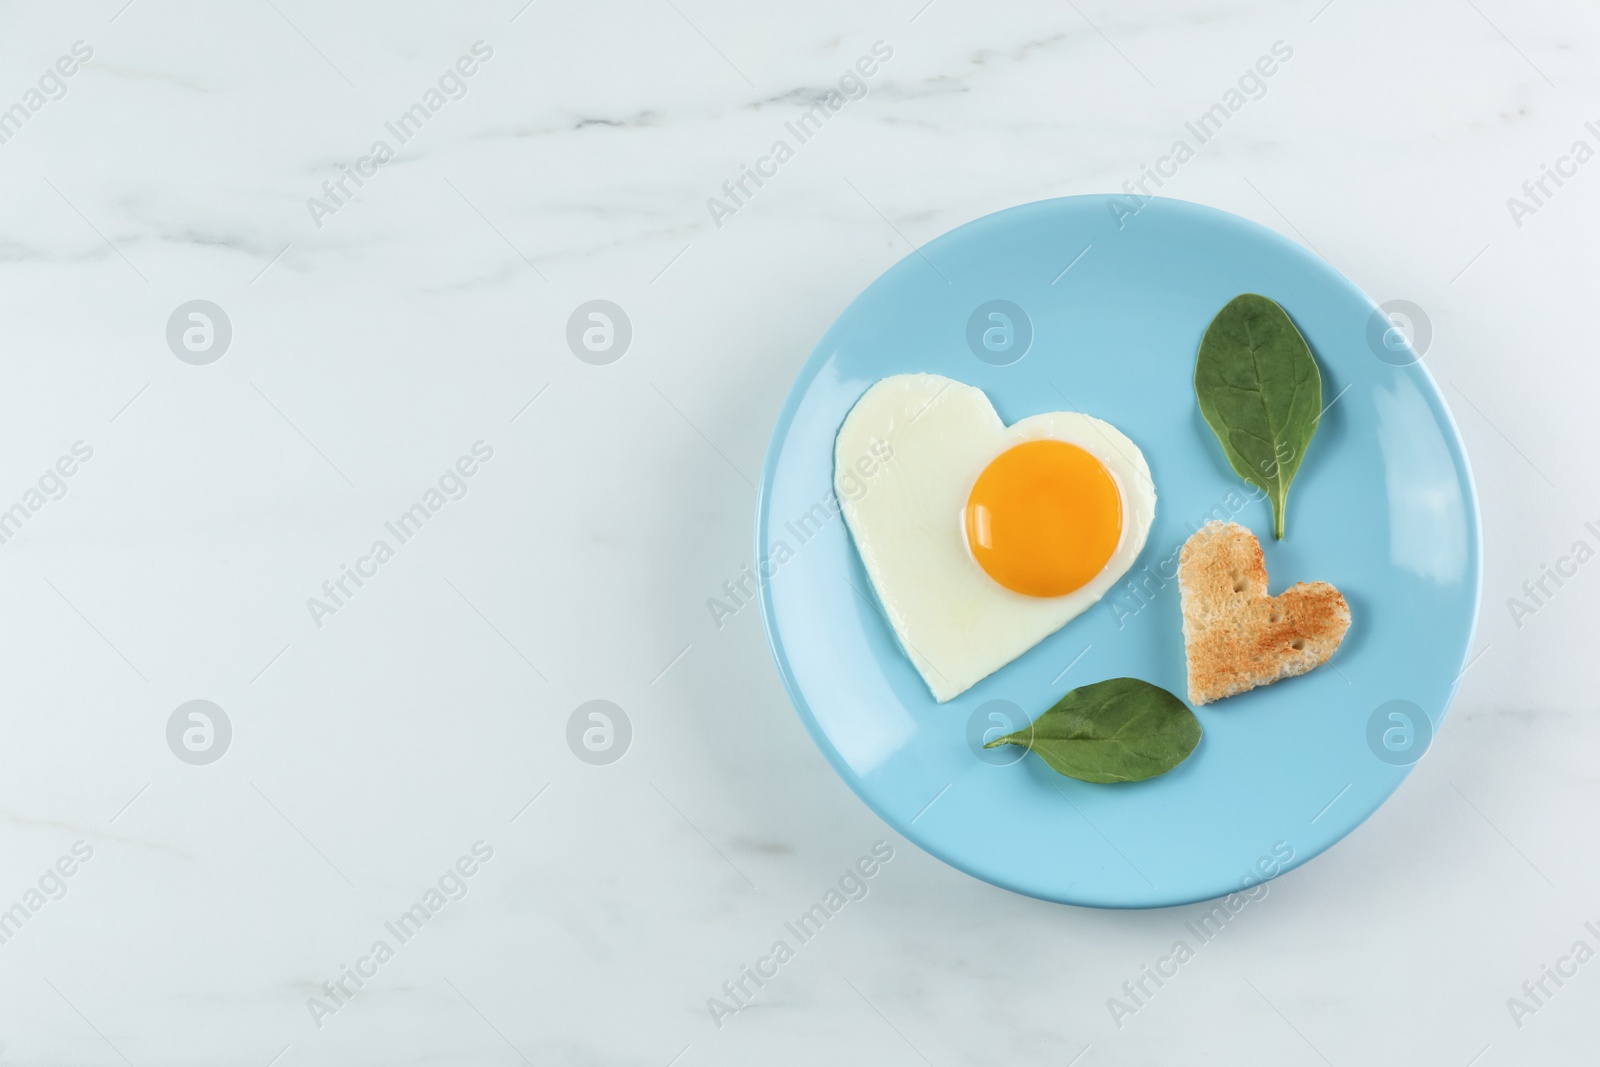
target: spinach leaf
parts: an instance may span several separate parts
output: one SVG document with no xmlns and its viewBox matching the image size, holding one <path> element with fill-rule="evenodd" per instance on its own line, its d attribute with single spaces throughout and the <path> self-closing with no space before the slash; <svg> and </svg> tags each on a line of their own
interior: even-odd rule
<svg viewBox="0 0 1600 1067">
<path fill-rule="evenodd" d="M 1182 700 L 1166 690 L 1138 679 L 1124 677 L 1098 682 L 1072 690 L 1028 727 L 985 744 L 986 748 L 1009 744 L 1029 748 L 1060 774 L 1093 783 L 1141 781 L 1169 771 L 1184 761 L 1198 745 L 1202 732 L 1199 721 Z"/>
<path fill-rule="evenodd" d="M 1229 302 L 1210 323 L 1201 342 L 1195 370 L 1195 388 L 1201 412 L 1219 440 L 1234 472 L 1269 495 L 1274 513 L 1274 536 L 1283 539 L 1288 490 L 1317 427 L 1322 409 L 1321 375 L 1308 345 L 1284 309 L 1273 300 L 1256 294 L 1241 294 Z"/>
</svg>

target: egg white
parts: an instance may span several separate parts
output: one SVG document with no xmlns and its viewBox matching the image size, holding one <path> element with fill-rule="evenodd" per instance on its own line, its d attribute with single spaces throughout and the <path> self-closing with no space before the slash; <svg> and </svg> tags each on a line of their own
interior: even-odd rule
<svg viewBox="0 0 1600 1067">
<path fill-rule="evenodd" d="M 1046 412 L 1005 426 L 982 390 L 935 374 L 889 376 L 873 385 L 849 412 L 836 439 L 835 488 L 845 519 L 884 612 L 900 644 L 939 703 L 948 701 L 1011 661 L 1095 604 L 1132 566 L 1144 546 L 1155 511 L 1156 494 L 1145 457 L 1134 443 L 1109 423 L 1078 412 Z M 1058 597 L 1033 597 L 1007 589 L 989 576 L 969 553 L 964 530 L 964 509 L 977 477 L 994 458 L 1018 444 L 1039 439 L 1062 440 L 1083 449 L 1104 463 L 1122 493 L 1123 523 L 1120 542 L 1101 572 L 1079 589 Z M 867 484 L 850 474 L 863 456 L 877 458 L 879 474 Z"/>
</svg>

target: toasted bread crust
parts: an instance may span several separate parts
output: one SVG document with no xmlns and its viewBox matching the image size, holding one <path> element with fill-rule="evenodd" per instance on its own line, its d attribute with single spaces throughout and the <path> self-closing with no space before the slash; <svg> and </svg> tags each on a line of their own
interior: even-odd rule
<svg viewBox="0 0 1600 1067">
<path fill-rule="evenodd" d="M 1338 648 L 1352 621 L 1348 605 L 1341 592 L 1326 582 L 1297 583 L 1275 597 L 1268 597 L 1268 577 L 1259 540 L 1248 529 L 1235 523 L 1210 522 L 1194 534 L 1181 549 L 1178 573 L 1188 665 L 1189 700 L 1197 706 L 1305 673 L 1326 662 Z"/>
</svg>

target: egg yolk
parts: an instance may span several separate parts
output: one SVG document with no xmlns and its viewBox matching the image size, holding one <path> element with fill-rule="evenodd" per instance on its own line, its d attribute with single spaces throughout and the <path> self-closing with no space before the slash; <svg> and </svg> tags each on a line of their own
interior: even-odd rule
<svg viewBox="0 0 1600 1067">
<path fill-rule="evenodd" d="M 1102 571 L 1119 544 L 1122 526 L 1122 496 L 1115 481 L 1102 462 L 1083 449 L 1063 441 L 1046 439 L 1016 445 L 993 460 L 980 475 L 969 496 L 964 516 L 968 547 L 981 568 L 1004 587 L 1031 597 L 1055 597 L 1077 590 Z"/>
</svg>

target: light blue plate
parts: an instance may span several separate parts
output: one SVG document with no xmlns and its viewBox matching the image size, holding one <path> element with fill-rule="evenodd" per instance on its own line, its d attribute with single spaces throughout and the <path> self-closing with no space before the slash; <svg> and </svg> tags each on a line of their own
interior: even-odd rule
<svg viewBox="0 0 1600 1067">
<path fill-rule="evenodd" d="M 1435 385 L 1404 337 L 1368 297 L 1321 259 L 1270 231 L 1227 213 L 1179 201 L 1115 199 L 1089 195 L 1027 204 L 962 225 L 894 265 L 846 309 L 810 356 L 782 409 L 763 469 L 756 530 L 764 624 L 786 688 L 812 736 L 849 786 L 899 832 L 944 861 L 996 885 L 1048 900 L 1104 907 L 1160 907 L 1230 894 L 1313 858 L 1365 820 L 1397 787 L 1443 720 L 1472 643 L 1481 579 L 1478 504 L 1460 439 Z M 938 705 L 896 643 L 831 495 L 834 438 L 848 410 L 875 380 L 904 372 L 933 372 L 984 388 L 1006 423 L 1048 410 L 1077 409 L 1114 423 L 1144 450 L 1159 497 L 1149 542 L 1129 576 L 1142 591 L 1116 593 L 949 704 Z M 1273 594 L 1298 581 L 1329 580 L 1348 597 L 1354 624 L 1330 663 L 1310 674 L 1197 709 L 1205 737 L 1177 770 L 1144 783 L 1100 786 L 1060 777 L 1020 748 L 981 750 L 981 741 L 1039 715 L 1068 689 L 1115 676 L 1134 676 L 1186 694 L 1175 550 L 1208 517 L 1235 519 L 1262 537 Z M 1272 541 L 1269 504 L 1234 475 L 1198 410 L 1191 384 L 1197 345 L 1213 314 L 1239 292 L 1263 293 L 1285 306 L 1313 349 L 1321 367 L 1326 411 L 1290 494 L 1286 541 Z"/>
</svg>

